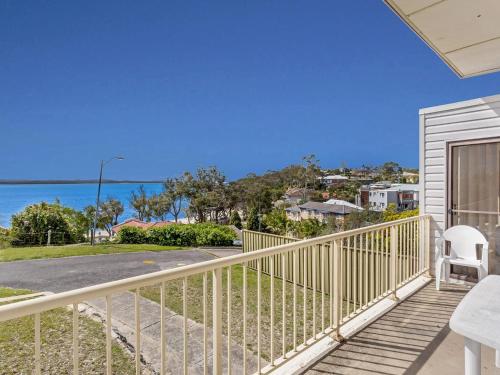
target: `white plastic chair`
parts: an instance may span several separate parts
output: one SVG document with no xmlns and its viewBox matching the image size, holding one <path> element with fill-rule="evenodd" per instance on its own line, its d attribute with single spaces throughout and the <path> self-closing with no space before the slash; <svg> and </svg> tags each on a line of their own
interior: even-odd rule
<svg viewBox="0 0 500 375">
<path fill-rule="evenodd" d="M 478 279 L 480 280 L 488 275 L 488 242 L 482 233 L 473 227 L 462 225 L 458 225 L 450 228 L 445 231 L 441 242 L 436 245 L 436 287 L 439 291 L 443 266 L 445 281 L 449 283 L 450 265 L 456 265 L 476 268 L 478 271 Z M 476 248 L 478 244 L 482 245 L 481 260 L 477 259 Z M 450 255 L 445 255 L 444 249 L 447 240 L 450 242 Z"/>
</svg>

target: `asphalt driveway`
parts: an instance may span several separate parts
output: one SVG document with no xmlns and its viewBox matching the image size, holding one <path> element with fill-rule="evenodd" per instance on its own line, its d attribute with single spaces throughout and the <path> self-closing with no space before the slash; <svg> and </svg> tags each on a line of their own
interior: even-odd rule
<svg viewBox="0 0 500 375">
<path fill-rule="evenodd" d="M 153 272 L 214 259 L 218 257 L 236 254 L 239 250 L 215 249 L 194 249 L 190 250 L 178 250 L 159 252 L 147 252 L 85 256 L 51 259 L 30 260 L 0 263 L 0 286 L 28 289 L 36 291 L 47 291 L 56 293 L 79 288 Z"/>
</svg>

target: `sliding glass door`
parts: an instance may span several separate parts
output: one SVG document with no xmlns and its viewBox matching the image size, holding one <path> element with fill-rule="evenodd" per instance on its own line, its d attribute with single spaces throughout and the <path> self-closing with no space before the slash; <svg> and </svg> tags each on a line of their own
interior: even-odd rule
<svg viewBox="0 0 500 375">
<path fill-rule="evenodd" d="M 490 273 L 500 274 L 500 139 L 454 144 L 450 145 L 450 168 L 449 179 L 450 187 L 448 191 L 448 227 L 461 224 L 472 226 L 478 229 L 485 235 L 489 242 L 490 254 Z"/>
</svg>

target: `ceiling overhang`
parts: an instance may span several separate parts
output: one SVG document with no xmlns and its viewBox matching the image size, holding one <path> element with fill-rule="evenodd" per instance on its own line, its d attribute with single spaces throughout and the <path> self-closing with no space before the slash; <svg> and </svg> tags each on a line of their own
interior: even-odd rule
<svg viewBox="0 0 500 375">
<path fill-rule="evenodd" d="M 421 39 L 423 39 L 459 77 L 465 78 L 500 71 L 500 0 L 383 0 Z"/>
</svg>

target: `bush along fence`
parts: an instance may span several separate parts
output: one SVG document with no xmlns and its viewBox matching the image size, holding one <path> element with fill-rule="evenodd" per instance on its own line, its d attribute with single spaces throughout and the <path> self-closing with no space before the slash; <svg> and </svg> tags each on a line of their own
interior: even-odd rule
<svg viewBox="0 0 500 375">
<path fill-rule="evenodd" d="M 342 286 L 343 294 L 353 305 L 358 305 L 363 301 L 369 300 L 381 290 L 389 289 L 389 276 L 391 265 L 390 259 L 393 255 L 397 258 L 396 281 L 398 285 L 408 278 L 417 269 L 421 267 L 421 253 L 423 227 L 426 223 L 424 217 L 414 217 L 389 223 L 384 223 L 372 226 L 372 230 L 360 229 L 343 232 L 345 235 L 339 243 L 343 260 L 339 266 L 345 280 Z M 323 243 L 303 250 L 297 258 L 297 268 L 301 271 L 296 279 L 299 285 L 321 292 L 329 293 L 331 284 L 329 279 L 331 274 L 330 243 Z M 243 253 L 250 252 L 300 241 L 296 238 L 279 236 L 265 233 L 243 230 Z M 293 257 L 289 256 L 283 262 L 276 258 L 273 263 L 273 276 L 289 281 L 294 280 Z M 261 272 L 271 275 L 271 263 L 268 259 L 261 262 Z M 257 269 L 256 261 L 252 261 L 247 265 L 253 269 Z M 323 280 L 320 272 L 314 272 L 315 269 L 324 270 L 326 278 Z M 347 276 L 347 270 L 355 270 Z"/>
<path fill-rule="evenodd" d="M 145 230 L 140 228 L 130 227 L 124 227 L 118 233 L 118 241 L 121 243 L 134 244 L 154 244 L 164 246 L 231 246 L 236 238 L 236 233 L 229 227 L 221 225 L 211 224 L 174 224 L 163 227 L 153 228 Z"/>
</svg>

